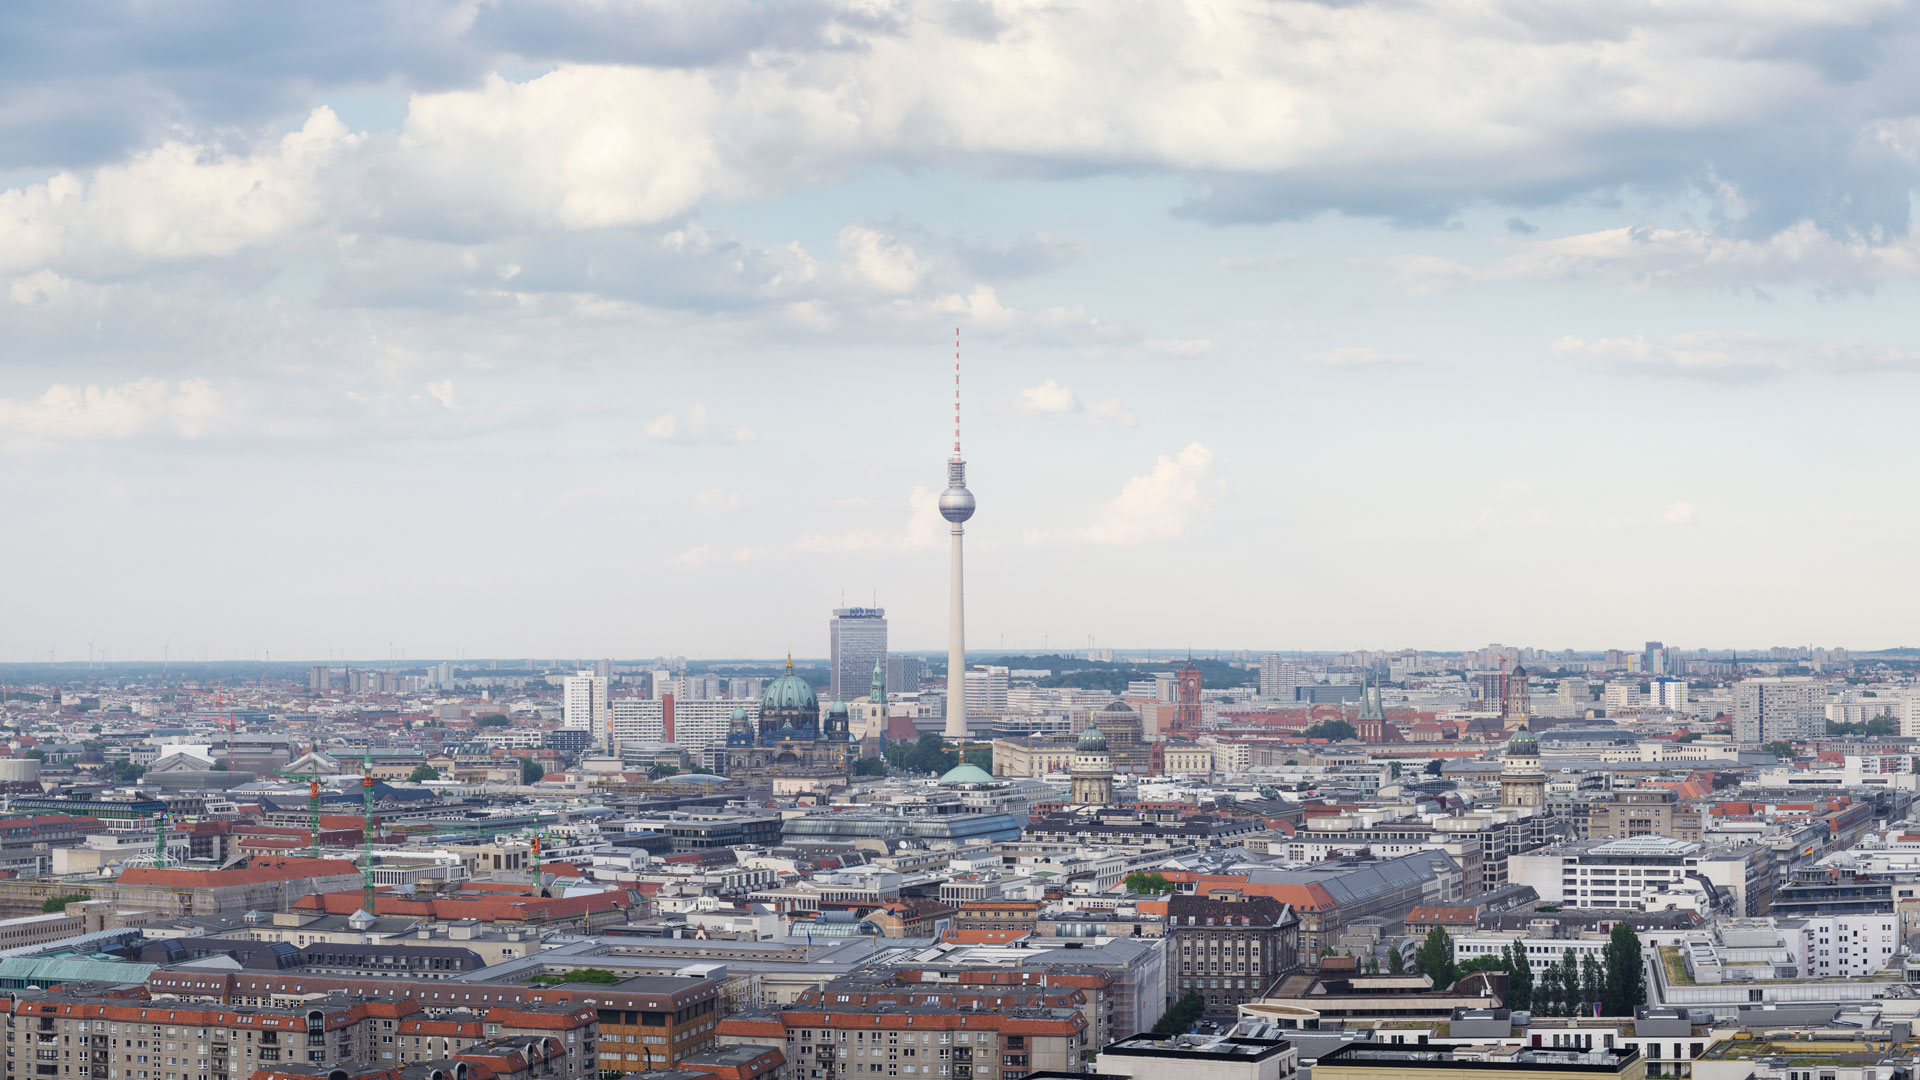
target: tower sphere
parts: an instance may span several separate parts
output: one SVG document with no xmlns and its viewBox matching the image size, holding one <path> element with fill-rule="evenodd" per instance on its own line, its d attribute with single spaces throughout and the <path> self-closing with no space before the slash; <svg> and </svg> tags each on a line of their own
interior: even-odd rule
<svg viewBox="0 0 1920 1080">
<path fill-rule="evenodd" d="M 975 497 L 963 486 L 952 486 L 942 493 L 939 500 L 939 509 L 943 518 L 952 523 L 963 523 L 971 518 L 976 508 Z"/>
</svg>

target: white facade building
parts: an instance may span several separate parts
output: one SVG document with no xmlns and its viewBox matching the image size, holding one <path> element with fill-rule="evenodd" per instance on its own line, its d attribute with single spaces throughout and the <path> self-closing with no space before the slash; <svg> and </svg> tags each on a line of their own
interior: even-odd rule
<svg viewBox="0 0 1920 1080">
<path fill-rule="evenodd" d="M 1733 734 L 1737 742 L 1754 745 L 1780 740 L 1817 737 L 1825 732 L 1824 687 L 1813 679 L 1804 677 L 1749 678 L 1733 685 Z"/>
<path fill-rule="evenodd" d="M 1686 710 L 1688 699 L 1688 685 L 1684 680 L 1669 678 L 1656 678 L 1649 683 L 1648 704 L 1658 708 L 1681 712 Z"/>
<path fill-rule="evenodd" d="M 581 671 L 574 676 L 565 677 L 563 688 L 564 728 L 591 731 L 596 741 L 605 741 L 607 734 L 608 680 L 589 671 Z"/>
<path fill-rule="evenodd" d="M 671 738 L 666 730 L 664 701 L 655 699 L 623 698 L 612 702 L 610 709 L 612 734 L 616 742 L 667 743 L 695 752 L 718 746 L 724 746 L 732 713 L 737 708 L 743 708 L 757 727 L 761 703 L 753 700 L 709 699 L 673 700 L 674 723 Z"/>
</svg>

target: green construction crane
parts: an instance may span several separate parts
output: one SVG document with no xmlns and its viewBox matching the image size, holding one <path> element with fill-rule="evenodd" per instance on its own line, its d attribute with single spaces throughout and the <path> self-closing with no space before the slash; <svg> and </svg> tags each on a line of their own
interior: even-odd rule
<svg viewBox="0 0 1920 1080">
<path fill-rule="evenodd" d="M 531 882 L 533 890 L 533 895 L 538 896 L 543 893 L 543 880 L 541 866 L 541 835 L 536 831 L 531 838 Z"/>
<path fill-rule="evenodd" d="M 375 914 L 373 863 L 372 829 L 374 794 L 374 780 L 371 773 L 371 743 L 364 751 L 362 785 L 363 795 L 363 908 L 369 916 Z"/>
<path fill-rule="evenodd" d="M 285 778 L 298 779 L 307 779 L 309 783 L 309 808 L 311 835 L 310 857 L 317 859 L 321 857 L 320 842 L 320 805 L 318 747 L 315 745 L 310 748 L 309 757 L 314 759 L 311 764 L 309 773 L 294 772 L 284 769 L 275 770 L 275 775 Z"/>
</svg>

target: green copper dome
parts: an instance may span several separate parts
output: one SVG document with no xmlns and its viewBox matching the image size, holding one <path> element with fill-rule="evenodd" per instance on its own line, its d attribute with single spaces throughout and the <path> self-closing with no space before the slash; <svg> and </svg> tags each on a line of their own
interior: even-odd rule
<svg viewBox="0 0 1920 1080">
<path fill-rule="evenodd" d="M 1104 753 L 1108 751 L 1108 745 L 1105 735 L 1096 727 L 1089 727 L 1082 732 L 1077 743 L 1077 751 L 1085 753 Z"/>
<path fill-rule="evenodd" d="M 1506 757 L 1538 757 L 1540 752 L 1537 738 L 1523 724 L 1511 735 L 1506 748 Z"/>
<path fill-rule="evenodd" d="M 983 783 L 993 783 L 994 778 L 976 765 L 969 763 L 962 763 L 939 777 L 937 783 L 941 785 L 949 785 Z"/>
<path fill-rule="evenodd" d="M 788 657 L 786 674 L 776 678 L 766 686 L 762 701 L 762 710 L 802 709 L 817 711 L 818 707 L 817 695 L 811 686 L 803 679 L 793 674 L 792 660 Z"/>
</svg>

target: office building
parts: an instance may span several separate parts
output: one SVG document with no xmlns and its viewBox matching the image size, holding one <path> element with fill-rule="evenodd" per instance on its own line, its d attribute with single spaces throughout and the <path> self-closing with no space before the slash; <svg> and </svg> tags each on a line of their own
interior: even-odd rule
<svg viewBox="0 0 1920 1080">
<path fill-rule="evenodd" d="M 1657 677 L 1648 683 L 1648 692 L 1647 703 L 1653 707 L 1674 711 L 1682 711 L 1686 710 L 1688 685 L 1684 680 L 1666 677 Z"/>
<path fill-rule="evenodd" d="M 885 662 L 887 655 L 887 625 L 884 609 L 876 607 L 835 608 L 829 625 L 830 649 L 829 701 L 850 701 L 867 696 L 875 666 Z"/>
<path fill-rule="evenodd" d="M 1235 1036 L 1164 1036 L 1142 1033 L 1113 1042 L 1100 1050 L 1094 1071 L 1100 1077 L 1126 1077 L 1135 1080 L 1291 1080 L 1298 1075 L 1298 1052 L 1289 1040 Z"/>
<path fill-rule="evenodd" d="M 570 729 L 590 731 L 595 741 L 604 741 L 608 734 L 608 713 L 607 680 L 584 670 L 563 680 L 563 726 Z"/>
<path fill-rule="evenodd" d="M 924 672 L 924 662 L 920 657 L 903 655 L 887 655 L 885 670 L 885 690 L 890 695 L 914 694 L 919 692 Z"/>
<path fill-rule="evenodd" d="M 975 716 L 998 716 L 1006 713 L 1009 687 L 1009 669 L 1002 666 L 983 666 L 966 672 L 966 713 Z"/>
<path fill-rule="evenodd" d="M 1295 689 L 1310 682 L 1310 678 L 1299 664 L 1284 659 L 1275 653 L 1264 657 L 1260 660 L 1259 689 L 1260 696 L 1291 701 L 1295 696 Z"/>
<path fill-rule="evenodd" d="M 1609 717 L 1640 708 L 1641 700 L 1639 684 L 1632 681 L 1615 681 L 1607 684 L 1604 689 L 1604 706 Z"/>
<path fill-rule="evenodd" d="M 1173 968 L 1173 999 L 1194 992 L 1205 1004 L 1205 1016 L 1231 1018 L 1241 1003 L 1257 999 L 1277 980 L 1300 969 L 1299 922 L 1291 906 L 1268 896 L 1248 896 L 1235 892 L 1217 892 L 1209 897 L 1175 896 L 1167 901 L 1167 923 Z"/>
<path fill-rule="evenodd" d="M 1321 1054 L 1311 1069 L 1315 1080 L 1479 1080 L 1492 1074 L 1517 1080 L 1643 1080 L 1647 1075 L 1646 1061 L 1636 1049 L 1558 1049 L 1502 1044 L 1432 1048 L 1355 1042 Z"/>
<path fill-rule="evenodd" d="M 1807 677 L 1784 677 L 1780 678 L 1749 678 L 1733 686 L 1734 715 L 1733 734 L 1736 742 L 1753 745 L 1815 737 L 1825 733 L 1824 691 L 1822 685 Z"/>
</svg>

